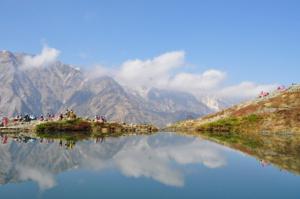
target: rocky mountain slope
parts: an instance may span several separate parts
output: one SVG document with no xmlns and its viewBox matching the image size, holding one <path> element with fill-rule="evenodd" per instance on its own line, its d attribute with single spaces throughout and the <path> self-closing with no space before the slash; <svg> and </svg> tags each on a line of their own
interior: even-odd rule
<svg viewBox="0 0 300 199">
<path fill-rule="evenodd" d="M 283 133 L 296 132 L 300 132 L 300 85 L 295 84 L 288 88 L 289 89 L 275 91 L 268 96 L 260 98 L 240 104 L 224 110 L 201 118 L 196 120 L 189 120 L 177 123 L 172 126 L 172 128 L 184 130 L 203 131 L 226 132 L 230 131 L 241 132 L 250 132 L 254 133 L 271 132 Z"/>
<path fill-rule="evenodd" d="M 150 89 L 145 96 L 141 96 L 122 87 L 120 84 L 110 77 L 87 78 L 84 73 L 69 65 L 57 61 L 46 66 L 30 68 L 23 66 L 24 57 L 29 55 L 18 53 L 12 53 L 8 51 L 0 51 L 0 116 L 14 116 L 18 114 L 25 113 L 33 114 L 37 115 L 51 113 L 55 114 L 63 111 L 67 108 L 71 108 L 81 116 L 88 117 L 92 117 L 98 114 L 106 116 L 109 120 L 113 120 L 121 122 L 146 123 L 152 123 L 161 126 L 180 120 L 197 117 L 212 112 L 211 108 L 199 101 L 193 96 L 187 93 L 154 89 Z"/>
</svg>

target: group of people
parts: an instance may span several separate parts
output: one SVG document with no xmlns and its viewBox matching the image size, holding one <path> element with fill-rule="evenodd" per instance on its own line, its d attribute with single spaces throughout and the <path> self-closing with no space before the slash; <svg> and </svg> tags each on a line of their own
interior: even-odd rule
<svg viewBox="0 0 300 199">
<path fill-rule="evenodd" d="M 0 126 L 5 127 L 11 122 L 14 124 L 16 124 L 22 122 L 29 122 L 37 120 L 43 121 L 46 120 L 51 120 L 55 118 L 56 117 L 52 114 L 48 113 L 46 117 L 43 115 L 41 115 L 38 119 L 36 116 L 28 114 L 23 115 L 23 114 L 18 115 L 15 117 L 11 119 L 10 119 L 7 117 L 3 117 L 1 121 Z"/>
<path fill-rule="evenodd" d="M 26 115 L 19 114 L 21 115 L 17 115 L 13 120 L 15 122 L 22 122 L 22 121 L 26 122 L 30 122 L 30 121 L 38 119 L 33 115 L 25 114 Z"/>
<path fill-rule="evenodd" d="M 43 115 L 43 114 L 38 117 L 29 114 L 21 115 L 23 114 L 18 115 L 12 119 L 10 119 L 7 117 L 3 117 L 0 121 L 0 127 L 7 127 L 10 122 L 14 122 L 12 123 L 15 124 L 19 122 L 30 122 L 35 120 L 44 121 L 63 120 L 70 120 L 75 119 L 78 117 L 72 109 L 71 110 L 67 109 L 64 113 L 60 113 L 59 115 L 56 115 L 49 113 L 45 115 Z M 97 122 L 103 123 L 107 122 L 107 119 L 102 115 L 96 115 L 94 121 Z"/>
<path fill-rule="evenodd" d="M 258 97 L 261 98 L 263 98 L 268 96 L 271 94 L 269 92 L 261 91 L 261 92 Z M 279 92 L 282 92 L 286 90 L 286 87 L 283 85 L 279 85 L 281 86 L 278 86 L 276 90 Z"/>
<path fill-rule="evenodd" d="M 96 115 L 95 117 L 95 121 L 97 122 L 104 123 L 108 121 L 106 119 L 105 116 L 102 116 Z"/>
<path fill-rule="evenodd" d="M 61 113 L 59 117 L 60 120 L 67 119 L 76 119 L 77 117 L 77 116 L 73 110 L 71 109 L 70 111 L 68 108 L 64 114 Z"/>
<path fill-rule="evenodd" d="M 71 110 L 67 109 L 64 113 L 60 113 L 57 118 L 54 114 L 53 114 L 48 113 L 45 118 L 44 114 L 43 116 L 42 114 L 39 119 L 41 121 L 49 121 L 56 120 L 71 119 L 76 119 L 77 117 L 77 116 L 73 110 Z"/>
</svg>

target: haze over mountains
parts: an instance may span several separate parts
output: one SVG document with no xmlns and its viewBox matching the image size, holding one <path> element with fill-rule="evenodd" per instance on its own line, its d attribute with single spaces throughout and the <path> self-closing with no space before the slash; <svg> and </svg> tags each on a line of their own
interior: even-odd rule
<svg viewBox="0 0 300 199">
<path fill-rule="evenodd" d="M 70 65 L 64 64 L 58 61 L 48 63 L 44 66 L 40 67 L 27 67 L 24 63 L 30 55 L 22 53 L 14 53 L 7 51 L 0 51 L 0 116 L 14 116 L 21 113 L 28 113 L 37 115 L 51 113 L 55 114 L 63 111 L 67 108 L 72 109 L 81 116 L 93 117 L 97 114 L 104 115 L 110 120 L 125 122 L 140 123 L 152 123 L 161 126 L 179 120 L 198 117 L 202 115 L 210 113 L 218 109 L 221 105 L 214 99 L 204 98 L 205 103 L 199 100 L 189 93 L 163 89 L 151 88 L 146 89 L 143 94 L 133 89 L 129 89 L 122 86 L 110 76 L 103 76 L 90 78 L 84 73 Z M 33 60 L 37 62 L 40 60 Z"/>
</svg>

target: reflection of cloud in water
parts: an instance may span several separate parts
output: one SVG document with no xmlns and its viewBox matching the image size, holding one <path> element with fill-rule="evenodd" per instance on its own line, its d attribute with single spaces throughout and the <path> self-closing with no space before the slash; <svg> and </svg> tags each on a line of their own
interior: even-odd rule
<svg viewBox="0 0 300 199">
<path fill-rule="evenodd" d="M 40 171 L 40 169 L 25 167 L 18 167 L 17 170 L 18 171 L 20 180 L 31 180 L 36 182 L 41 190 L 44 190 L 53 188 L 56 184 L 54 177 L 52 174 L 47 172 L 42 169 Z"/>
<path fill-rule="evenodd" d="M 143 176 L 152 178 L 164 184 L 168 185 L 179 186 L 183 186 L 184 182 L 183 178 L 183 174 L 177 169 L 172 168 L 169 161 L 170 159 L 165 156 L 161 156 L 157 150 L 152 148 L 147 144 L 146 140 L 142 140 L 135 145 L 132 145 L 127 147 L 114 156 L 114 159 L 117 166 L 121 171 L 121 172 L 127 176 L 138 177 Z"/>
<path fill-rule="evenodd" d="M 149 137 L 144 136 L 137 139 L 130 139 L 126 140 L 125 145 L 109 159 L 105 161 L 99 157 L 95 151 L 100 150 L 104 151 L 100 144 L 92 144 L 88 150 L 93 151 L 93 154 L 85 154 L 85 158 L 83 165 L 90 168 L 99 169 L 107 168 L 108 166 L 114 166 L 121 171 L 124 175 L 132 177 L 142 177 L 140 176 L 148 177 L 167 185 L 176 186 L 184 186 L 184 168 L 180 167 L 180 165 L 195 164 L 195 163 L 202 164 L 209 168 L 216 168 L 224 166 L 226 163 L 225 157 L 221 156 L 219 146 L 199 139 L 187 138 L 182 137 L 183 142 L 176 142 L 172 144 L 172 140 L 168 140 L 162 139 L 162 143 L 156 144 L 159 142 L 159 136 L 155 142 L 153 147 L 153 143 L 149 141 Z"/>
<path fill-rule="evenodd" d="M 22 143 L 10 142 L 9 147 L 0 145 L 0 184 L 11 182 L 30 180 L 35 181 L 42 190 L 49 189 L 56 185 L 54 175 L 72 169 L 84 169 L 100 171 L 107 169 L 114 169 L 119 171 L 125 176 L 138 178 L 143 177 L 150 178 L 166 185 L 175 186 L 179 187 L 184 185 L 184 177 L 187 171 L 185 165 L 194 164 L 200 164 L 210 168 L 216 168 L 224 166 L 226 162 L 225 158 L 221 155 L 221 151 L 227 150 L 220 146 L 197 138 L 179 136 L 174 134 L 161 133 L 151 136 L 131 136 L 115 138 L 108 138 L 102 143 L 95 143 L 88 141 L 78 142 L 72 150 L 67 150 L 59 146 L 58 142 L 46 144 L 37 142 L 28 144 Z"/>
<path fill-rule="evenodd" d="M 209 168 L 217 168 L 225 165 L 227 163 L 226 162 L 225 158 L 221 156 L 217 146 L 215 146 L 210 143 L 202 141 L 200 142 L 196 140 L 195 140 L 190 143 L 190 144 L 178 146 L 175 146 L 171 148 L 170 147 L 166 148 L 164 152 L 166 156 L 170 156 L 169 157 L 174 159 L 177 163 L 182 164 L 202 163 L 204 165 Z"/>
</svg>

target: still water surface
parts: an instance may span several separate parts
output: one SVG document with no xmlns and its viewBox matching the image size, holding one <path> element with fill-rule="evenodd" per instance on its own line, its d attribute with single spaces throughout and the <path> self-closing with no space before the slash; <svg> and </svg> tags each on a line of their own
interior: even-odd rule
<svg viewBox="0 0 300 199">
<path fill-rule="evenodd" d="M 30 140 L 25 143 L 8 139 L 6 143 L 0 143 L 0 198 L 20 198 L 24 199 L 43 198 L 155 198 L 240 198 L 300 198 L 300 176 L 287 171 L 283 171 L 276 167 L 235 150 L 196 137 L 179 135 L 174 133 L 158 133 L 154 135 L 125 136 L 100 139 L 92 139 L 80 141 L 73 145 L 61 141 Z"/>
</svg>

